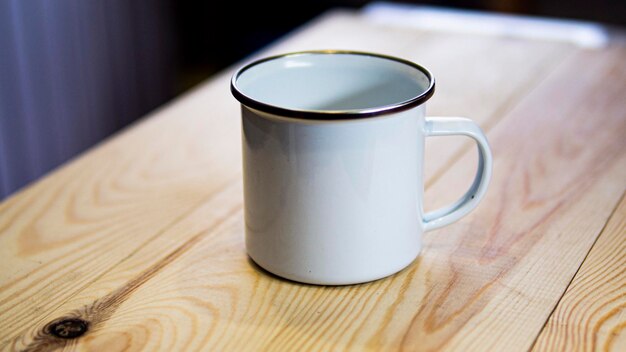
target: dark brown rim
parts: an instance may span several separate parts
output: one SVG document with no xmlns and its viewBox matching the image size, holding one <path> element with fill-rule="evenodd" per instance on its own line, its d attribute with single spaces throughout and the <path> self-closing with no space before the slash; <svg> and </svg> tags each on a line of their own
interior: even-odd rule
<svg viewBox="0 0 626 352">
<path fill-rule="evenodd" d="M 244 105 L 253 109 L 272 114 L 296 119 L 319 120 L 332 120 L 362 118 L 380 116 L 407 110 L 424 103 L 433 95 L 435 87 L 435 81 L 433 76 L 427 69 L 420 65 L 410 61 L 396 57 L 372 53 L 356 51 L 332 50 L 317 50 L 313 51 L 305 51 L 289 53 L 267 57 L 254 61 L 238 69 L 232 77 L 230 86 L 233 96 Z M 429 86 L 424 92 L 408 100 L 394 104 L 365 109 L 353 110 L 307 110 L 291 109 L 265 103 L 245 95 L 237 86 L 237 80 L 241 74 L 252 67 L 267 61 L 291 56 L 310 55 L 312 54 L 344 54 L 370 56 L 398 62 L 419 70 L 426 75 L 429 80 Z"/>
</svg>

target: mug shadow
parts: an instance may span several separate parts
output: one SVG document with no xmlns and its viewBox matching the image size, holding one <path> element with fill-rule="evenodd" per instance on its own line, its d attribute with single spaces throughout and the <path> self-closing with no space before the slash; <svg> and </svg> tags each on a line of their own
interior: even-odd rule
<svg viewBox="0 0 626 352">
<path fill-rule="evenodd" d="M 366 305 L 368 301 L 375 301 L 371 307 L 379 312 L 386 311 L 393 308 L 397 301 L 381 299 L 390 287 L 401 285 L 421 267 L 421 257 L 419 257 L 404 269 L 392 275 L 373 281 L 359 284 L 343 285 L 317 285 L 298 282 L 280 277 L 262 268 L 247 255 L 247 260 L 249 267 L 257 276 L 258 280 L 265 281 L 259 294 L 264 296 L 264 292 L 271 292 L 272 300 L 263 299 L 259 304 L 265 304 L 264 309 L 265 315 L 273 318 L 269 320 L 246 319 L 246 324 L 253 329 L 268 329 L 268 326 L 275 326 L 272 330 L 277 333 L 273 338 L 277 338 L 286 331 L 294 331 L 303 339 L 319 339 L 318 330 L 336 320 L 338 316 L 354 318 L 360 314 L 349 307 L 353 305 L 354 300 L 358 300 L 359 305 Z"/>
<path fill-rule="evenodd" d="M 305 287 L 313 286 L 313 287 L 321 285 L 313 285 L 287 279 L 274 274 L 268 271 L 260 266 L 249 256 L 247 256 L 247 261 L 251 268 L 259 274 L 265 277 L 270 279 L 275 280 L 288 284 Z"/>
<path fill-rule="evenodd" d="M 398 272 L 388 276 L 372 281 L 361 283 L 338 285 L 322 285 L 305 283 L 284 278 L 268 271 L 260 266 L 249 256 L 247 256 L 248 265 L 259 275 L 268 279 L 275 280 L 287 284 L 295 286 L 314 288 L 341 289 L 343 288 L 350 289 L 357 287 L 361 287 L 365 288 L 369 286 L 383 284 L 405 274 L 409 271 L 414 271 L 420 264 L 421 260 L 421 256 L 419 256 L 409 265 Z"/>
</svg>

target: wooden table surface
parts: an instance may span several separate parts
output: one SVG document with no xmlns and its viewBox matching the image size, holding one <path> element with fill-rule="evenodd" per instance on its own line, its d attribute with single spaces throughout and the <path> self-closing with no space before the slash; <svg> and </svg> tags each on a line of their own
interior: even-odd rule
<svg viewBox="0 0 626 352">
<path fill-rule="evenodd" d="M 626 350 L 626 46 L 622 35 L 615 35 L 604 49 L 582 49 L 571 43 L 437 32 L 374 23 L 358 13 L 336 11 L 324 15 L 258 55 L 298 50 L 333 48 L 374 51 L 414 60 L 432 69 L 437 80 L 437 92 L 427 107 L 430 115 L 465 115 L 477 121 L 488 135 L 494 154 L 493 178 L 487 195 L 477 210 L 459 222 L 426 235 L 422 256 L 401 273 L 372 283 L 340 287 L 307 286 L 273 277 L 256 267 L 244 254 L 239 105 L 229 93 L 230 68 L 1 203 L 0 207 L 0 350 L 120 350 L 171 351 L 434 350 L 483 351 Z M 461 138 L 431 139 L 426 146 L 426 208 L 435 208 L 459 197 L 472 180 L 476 161 L 474 145 Z"/>
</svg>

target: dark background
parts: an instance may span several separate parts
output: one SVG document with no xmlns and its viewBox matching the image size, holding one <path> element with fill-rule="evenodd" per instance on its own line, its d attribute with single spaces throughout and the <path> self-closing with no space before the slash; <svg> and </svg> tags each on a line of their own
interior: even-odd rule
<svg viewBox="0 0 626 352">
<path fill-rule="evenodd" d="M 56 0 L 52 1 L 2 0 L 0 8 L 0 200 L 99 141 L 227 66 L 262 48 L 283 35 L 329 9 L 337 7 L 359 9 L 368 1 L 355 0 L 333 1 L 325 0 L 225 2 L 158 0 Z M 417 4 L 597 21 L 620 26 L 626 25 L 625 1 L 502 0 L 413 1 Z"/>
<path fill-rule="evenodd" d="M 321 0 L 317 1 L 305 0 L 291 2 L 292 6 L 288 6 L 289 2 L 269 1 L 255 1 L 245 4 L 234 1 L 217 6 L 209 2 L 174 2 L 175 25 L 178 39 L 178 55 L 181 71 L 179 77 L 182 81 L 180 87 L 186 87 L 191 83 L 197 83 L 193 74 L 205 74 L 222 68 L 265 46 L 286 33 L 330 8 L 339 7 L 357 9 L 370 2 L 363 0 Z M 510 13 L 595 21 L 618 25 L 626 25 L 626 1 L 594 0 L 527 0 L 444 0 L 440 1 L 404 1 L 404 3 Z M 223 18 L 237 24 L 223 28 Z"/>
<path fill-rule="evenodd" d="M 267 45 L 283 35 L 329 9 L 338 7 L 358 9 L 369 2 L 354 0 L 335 1 L 323 0 L 316 1 L 305 0 L 292 2 L 276 1 L 250 1 L 245 3 L 232 1 L 216 7 L 214 3 L 197 1 L 172 2 L 177 36 L 177 53 L 181 71 L 179 71 L 180 87 L 185 88 L 190 84 L 196 83 L 199 74 L 206 74 L 224 67 Z M 226 29 L 222 23 L 232 23 Z"/>
</svg>

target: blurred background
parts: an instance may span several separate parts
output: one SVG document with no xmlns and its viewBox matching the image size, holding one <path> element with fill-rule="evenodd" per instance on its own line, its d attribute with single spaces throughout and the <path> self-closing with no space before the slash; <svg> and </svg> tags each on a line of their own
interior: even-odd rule
<svg viewBox="0 0 626 352">
<path fill-rule="evenodd" d="M 369 2 L 360 0 L 324 0 L 229 2 L 156 0 L 0 0 L 0 199 L 5 198 L 52 169 L 222 69 L 246 57 L 327 10 L 337 7 L 359 9 Z M 593 21 L 620 26 L 626 25 L 626 2 L 603 0 L 460 0 L 452 1 L 420 1 L 407 3 L 455 8 Z"/>
</svg>

